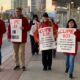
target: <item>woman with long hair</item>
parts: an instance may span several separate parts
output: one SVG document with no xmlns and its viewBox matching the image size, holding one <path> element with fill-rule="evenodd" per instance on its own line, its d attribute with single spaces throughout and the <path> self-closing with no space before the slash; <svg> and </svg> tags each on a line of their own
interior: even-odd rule
<svg viewBox="0 0 80 80">
<path fill-rule="evenodd" d="M 70 19 L 67 24 L 66 28 L 73 28 L 77 30 L 74 32 L 75 38 L 76 36 L 76 40 L 75 43 L 76 41 L 75 46 L 75 51 L 77 52 L 73 53 L 69 52 L 71 53 L 65 53 L 66 55 L 66 68 L 65 72 L 68 73 L 69 71 L 69 78 L 73 79 L 71 78 L 73 78 L 74 67 L 75 57 L 77 53 L 78 45 L 78 41 L 80 41 L 80 32 L 77 28 L 77 25 L 74 19 Z"/>
</svg>

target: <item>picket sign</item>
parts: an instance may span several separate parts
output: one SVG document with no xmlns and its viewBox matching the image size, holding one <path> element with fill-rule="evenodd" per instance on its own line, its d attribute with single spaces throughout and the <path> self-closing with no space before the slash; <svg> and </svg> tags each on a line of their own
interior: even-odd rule
<svg viewBox="0 0 80 80">
<path fill-rule="evenodd" d="M 53 27 L 43 27 L 45 28 L 40 28 L 39 31 L 39 41 L 40 51 L 44 50 L 53 49 L 55 48 L 55 43 L 53 33 Z"/>
<path fill-rule="evenodd" d="M 73 28 L 59 28 L 58 31 L 57 45 L 57 52 L 64 52 L 71 53 L 75 53 L 75 50 L 76 38 L 74 34 L 74 32 L 77 30 Z"/>
<path fill-rule="evenodd" d="M 10 23 L 11 31 L 11 41 L 14 42 L 22 42 L 22 29 L 21 31 L 22 25 L 22 20 L 20 19 L 10 19 Z"/>
</svg>

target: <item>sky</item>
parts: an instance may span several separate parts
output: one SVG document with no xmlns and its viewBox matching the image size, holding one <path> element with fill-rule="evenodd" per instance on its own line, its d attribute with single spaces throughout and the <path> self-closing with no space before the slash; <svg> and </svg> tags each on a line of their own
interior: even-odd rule
<svg viewBox="0 0 80 80">
<path fill-rule="evenodd" d="M 3 6 L 3 11 L 8 10 L 6 9 L 11 9 L 11 0 L 0 0 L 0 12 L 1 10 L 1 6 Z M 51 11 L 53 11 L 53 6 L 51 6 L 52 4 L 52 0 L 45 0 L 47 1 L 46 6 L 46 10 L 50 12 Z M 29 1 L 28 4 L 30 5 L 31 0 L 27 0 Z"/>
</svg>

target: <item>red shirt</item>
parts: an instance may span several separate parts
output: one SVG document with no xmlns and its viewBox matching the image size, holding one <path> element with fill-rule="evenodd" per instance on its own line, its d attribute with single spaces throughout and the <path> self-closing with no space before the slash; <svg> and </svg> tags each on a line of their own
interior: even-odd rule
<svg viewBox="0 0 80 80">
<path fill-rule="evenodd" d="M 53 26 L 52 25 L 50 21 L 46 21 L 48 22 L 43 22 L 40 26 L 40 28 L 49 27 Z"/>
<path fill-rule="evenodd" d="M 2 41 L 3 35 L 6 31 L 5 24 L 1 19 L 0 21 L 0 47 L 2 45 Z"/>
<path fill-rule="evenodd" d="M 30 28 L 28 21 L 26 17 L 22 17 L 21 20 L 22 18 L 22 28 L 23 26 L 22 35 L 22 42 L 20 43 L 24 43 L 27 42 L 27 32 L 28 30 L 29 32 Z M 9 24 L 8 31 L 8 39 L 11 39 L 11 33 L 10 26 Z M 11 18 L 14 19 L 18 19 L 16 18 Z"/>
</svg>

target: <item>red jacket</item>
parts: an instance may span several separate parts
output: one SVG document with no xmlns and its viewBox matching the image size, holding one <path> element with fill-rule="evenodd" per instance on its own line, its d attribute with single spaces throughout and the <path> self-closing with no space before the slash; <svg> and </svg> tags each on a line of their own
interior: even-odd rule
<svg viewBox="0 0 80 80">
<path fill-rule="evenodd" d="M 2 45 L 2 41 L 3 35 L 6 31 L 5 24 L 1 19 L 0 21 L 0 47 Z"/>
<path fill-rule="evenodd" d="M 56 41 L 57 38 L 57 34 L 58 36 L 57 32 L 58 34 L 58 25 L 55 23 L 53 23 L 53 31 L 55 39 Z"/>
<path fill-rule="evenodd" d="M 27 31 L 31 30 L 30 29 L 30 27 L 28 21 L 26 17 L 22 17 L 21 20 L 22 18 L 22 28 L 23 26 L 22 35 L 22 42 L 20 43 L 24 43 L 27 42 Z M 11 34 L 10 25 L 9 23 L 8 30 L 8 39 L 11 39 Z M 16 16 L 15 18 L 11 18 L 13 19 L 17 19 Z"/>
<path fill-rule="evenodd" d="M 53 26 L 51 22 L 47 21 L 49 22 L 43 23 L 41 24 L 40 28 L 49 27 L 49 26 Z"/>
<path fill-rule="evenodd" d="M 75 50 L 76 52 L 74 53 L 64 53 L 67 55 L 72 55 L 76 56 L 77 52 L 78 48 L 78 43 L 80 40 L 80 30 L 76 30 L 76 32 L 74 33 L 76 37 L 76 41 Z"/>
</svg>

